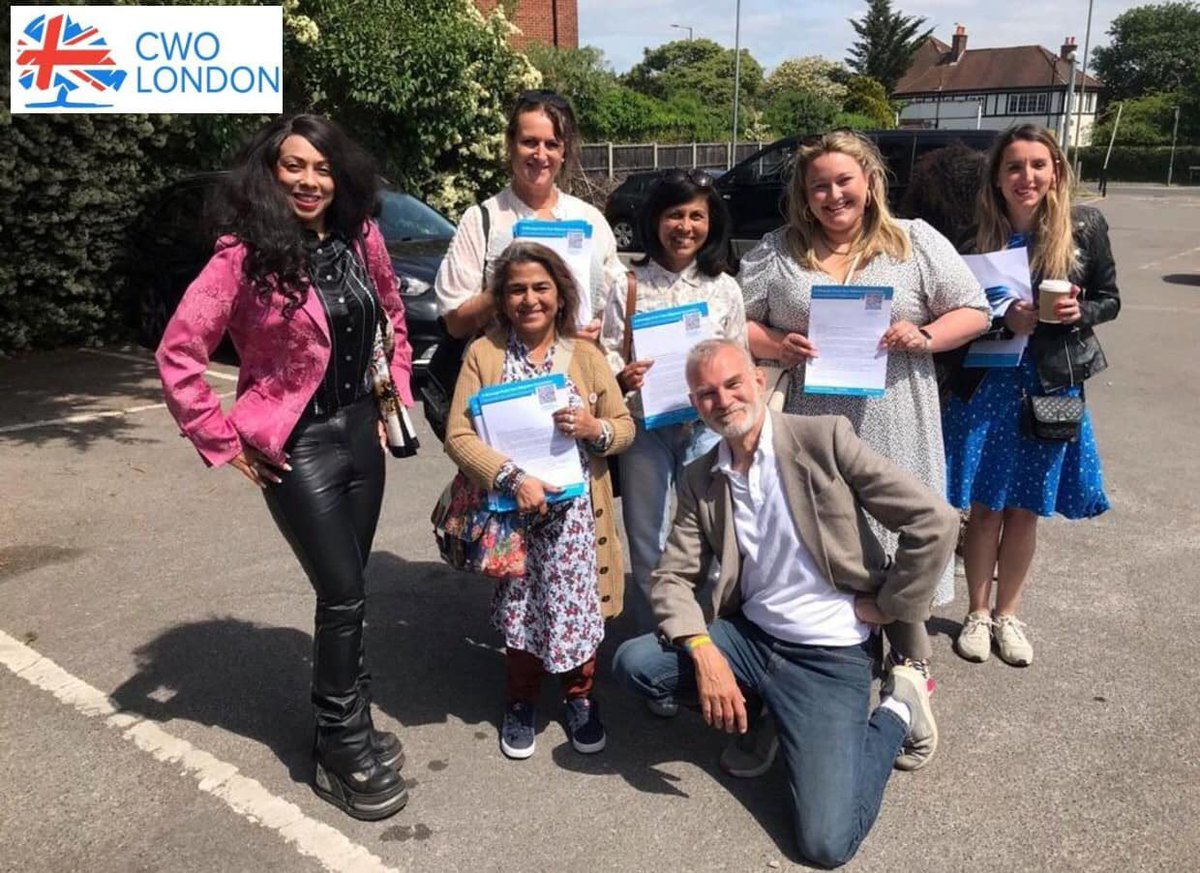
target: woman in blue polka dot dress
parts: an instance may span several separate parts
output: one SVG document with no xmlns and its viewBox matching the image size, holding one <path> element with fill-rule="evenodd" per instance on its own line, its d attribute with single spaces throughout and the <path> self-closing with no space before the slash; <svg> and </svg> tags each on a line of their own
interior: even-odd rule
<svg viewBox="0 0 1200 873">
<path fill-rule="evenodd" d="M 1033 559 L 1038 518 L 1059 514 L 1071 519 L 1095 517 L 1109 508 L 1089 413 L 1085 412 L 1077 440 L 1070 442 L 1037 440 L 1022 434 L 1020 424 L 1022 397 L 1048 395 L 1081 396 L 1083 382 L 1108 366 L 1092 328 L 1117 316 L 1120 307 L 1114 263 L 1105 220 L 1096 208 L 1070 205 L 1071 172 L 1051 133 L 1037 125 L 1023 125 L 1004 132 L 991 150 L 977 209 L 978 228 L 968 247 L 983 253 L 1013 246 L 1028 249 L 1035 297 L 1034 305 L 1012 301 L 996 326 L 1030 338 L 1022 360 L 1017 368 L 954 368 L 949 379 L 951 394 L 942 412 L 949 501 L 961 508 L 971 507 L 963 546 L 970 610 L 956 644 L 960 655 L 971 661 L 986 661 L 994 643 L 1001 659 L 1017 667 L 1032 663 L 1032 646 L 1016 613 Z M 1038 321 L 1037 289 L 1042 279 L 1068 279 L 1072 293 L 1054 306 L 1058 323 Z"/>
</svg>

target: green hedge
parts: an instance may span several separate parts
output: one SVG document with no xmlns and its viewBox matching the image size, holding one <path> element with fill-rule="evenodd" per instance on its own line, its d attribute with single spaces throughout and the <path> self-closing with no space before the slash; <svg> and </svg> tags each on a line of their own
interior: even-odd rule
<svg viewBox="0 0 1200 873">
<path fill-rule="evenodd" d="M 1114 146 L 1107 172 L 1107 181 L 1130 182 L 1149 182 L 1166 183 L 1171 151 L 1170 146 Z M 1182 145 L 1176 147 L 1172 183 L 1184 185 L 1189 184 L 1188 167 L 1200 165 L 1200 145 Z M 1097 180 L 1104 162 L 1107 146 L 1096 145 L 1078 149 L 1082 178 L 1089 180 Z M 1200 185 L 1200 171 L 1192 175 L 1194 182 Z"/>
</svg>

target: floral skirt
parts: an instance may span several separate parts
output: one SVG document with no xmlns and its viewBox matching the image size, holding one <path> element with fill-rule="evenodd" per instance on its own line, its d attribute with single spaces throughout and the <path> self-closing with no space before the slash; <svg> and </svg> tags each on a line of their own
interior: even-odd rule
<svg viewBox="0 0 1200 873">
<path fill-rule="evenodd" d="M 597 582 L 595 528 L 590 495 L 586 494 L 571 500 L 551 504 L 545 517 L 534 516 L 526 530 L 526 575 L 498 581 L 492 603 L 492 622 L 503 633 L 507 647 L 525 651 L 539 657 L 548 673 L 564 673 L 584 663 L 594 656 L 603 638 L 604 628 Z"/>
</svg>

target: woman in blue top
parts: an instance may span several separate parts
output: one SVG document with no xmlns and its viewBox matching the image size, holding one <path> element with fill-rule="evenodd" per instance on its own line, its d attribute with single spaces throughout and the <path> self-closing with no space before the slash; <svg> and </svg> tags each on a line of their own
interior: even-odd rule
<svg viewBox="0 0 1200 873">
<path fill-rule="evenodd" d="M 1120 305 L 1106 221 L 1096 208 L 1070 205 L 1071 172 L 1051 133 L 1036 125 L 1023 125 L 1004 132 L 991 151 L 977 209 L 978 225 L 971 246 L 981 253 L 1019 245 L 1028 249 L 1035 303 L 1013 302 L 1003 314 L 1003 328 L 1030 339 L 1018 368 L 958 369 L 951 377 L 952 394 L 945 407 L 943 420 L 949 501 L 971 509 L 963 548 L 969 595 L 969 613 L 957 641 L 958 652 L 969 661 L 986 661 L 994 639 L 1000 658 L 1015 666 L 1029 665 L 1034 654 L 1016 614 L 1022 592 L 1027 583 L 1035 547 L 1038 517 L 1057 513 L 1072 519 L 1094 517 L 1109 508 L 1089 414 L 1085 413 L 1075 442 L 1037 440 L 1023 434 L 1020 425 L 1023 396 L 1081 396 L 1083 381 L 1108 366 L 1093 330 L 1094 326 L 1117 317 Z M 1055 305 L 1056 323 L 1039 321 L 1036 294 L 1042 279 L 1067 279 L 1073 284 L 1070 296 Z M 994 579 L 996 592 L 994 612 L 989 610 Z"/>
</svg>

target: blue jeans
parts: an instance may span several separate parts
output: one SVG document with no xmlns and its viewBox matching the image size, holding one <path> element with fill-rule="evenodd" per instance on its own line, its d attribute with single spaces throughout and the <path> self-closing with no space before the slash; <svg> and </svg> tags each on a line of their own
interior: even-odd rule
<svg viewBox="0 0 1200 873">
<path fill-rule="evenodd" d="M 868 643 L 847 647 L 807 646 L 778 641 L 740 614 L 715 620 L 708 629 L 713 641 L 728 661 L 739 684 L 761 696 L 776 723 L 787 769 L 794 806 L 794 823 L 799 852 L 808 863 L 829 869 L 850 861 L 876 820 L 887 780 L 908 729 L 893 712 L 881 708 L 869 713 L 872 658 Z M 697 688 L 691 655 L 649 634 L 626 641 L 615 654 L 613 673 L 640 694 L 659 701 L 696 698 Z"/>
<path fill-rule="evenodd" d="M 671 499 L 677 481 L 685 465 L 706 452 L 719 441 L 719 436 L 699 423 L 674 425 L 647 431 L 641 419 L 636 419 L 637 430 L 634 442 L 619 458 L 622 497 L 622 515 L 630 549 L 629 558 L 633 585 L 625 591 L 625 609 L 633 616 L 636 628 L 643 633 L 652 632 L 657 626 L 649 601 L 650 577 L 662 554 L 672 518 Z"/>
</svg>

